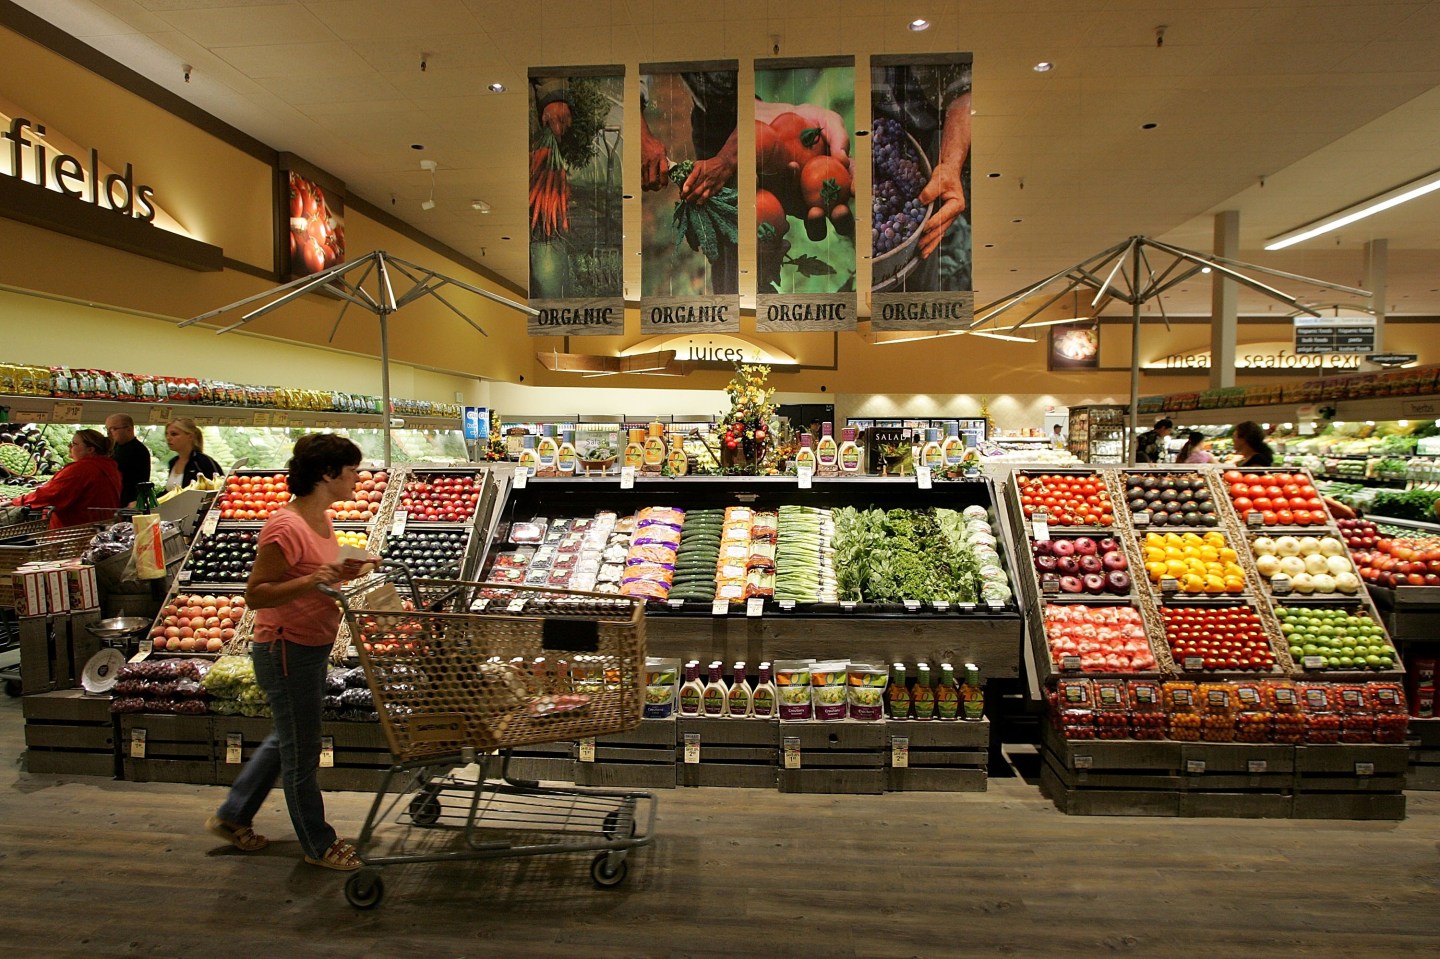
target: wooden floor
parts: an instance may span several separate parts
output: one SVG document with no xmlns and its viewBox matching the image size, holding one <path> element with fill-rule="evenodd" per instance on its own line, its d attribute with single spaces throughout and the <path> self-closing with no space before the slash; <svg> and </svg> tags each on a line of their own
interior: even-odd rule
<svg viewBox="0 0 1440 959">
<path fill-rule="evenodd" d="M 244 856 L 219 847 L 200 827 L 223 795 L 220 788 L 30 775 L 20 769 L 21 717 L 17 700 L 0 701 L 0 943 L 10 956 L 345 957 L 702 957 L 706 956 L 887 957 L 944 956 L 1362 957 L 1435 955 L 1440 939 L 1440 793 L 1410 793 L 1410 818 L 1402 823 L 1067 818 L 1021 779 L 996 779 L 987 794 L 894 794 L 877 797 L 802 796 L 755 790 L 686 789 L 661 791 L 656 843 L 633 854 L 627 883 L 609 891 L 591 886 L 587 856 L 388 868 L 386 901 L 371 913 L 353 910 L 342 897 L 343 877 L 302 864 L 277 791 L 256 825 L 279 841 L 261 855 Z M 362 821 L 369 796 L 338 792 L 329 796 L 330 817 L 344 833 Z"/>
</svg>

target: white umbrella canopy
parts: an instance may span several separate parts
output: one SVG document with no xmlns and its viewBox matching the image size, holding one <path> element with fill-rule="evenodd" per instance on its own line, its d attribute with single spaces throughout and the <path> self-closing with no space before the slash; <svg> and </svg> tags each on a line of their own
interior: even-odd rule
<svg viewBox="0 0 1440 959">
<path fill-rule="evenodd" d="M 392 460 L 388 334 L 388 316 L 426 296 L 432 296 L 482 335 L 488 336 L 480 326 L 442 295 L 441 289 L 452 287 L 475 294 L 525 314 L 538 316 L 538 311 L 524 304 L 381 251 L 374 251 L 359 258 L 289 282 L 181 322 L 179 327 L 187 327 L 263 301 L 269 301 L 243 315 L 236 322 L 216 330 L 217 335 L 232 331 L 309 293 L 324 289 L 343 300 L 330 336 L 332 341 L 347 310 L 352 304 L 375 315 L 380 323 L 384 464 L 388 469 Z M 397 298 L 394 273 L 411 285 Z"/>
</svg>

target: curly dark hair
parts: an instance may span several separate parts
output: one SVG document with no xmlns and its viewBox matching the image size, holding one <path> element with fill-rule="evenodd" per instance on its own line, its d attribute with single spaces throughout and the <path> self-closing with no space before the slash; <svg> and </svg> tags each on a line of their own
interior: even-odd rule
<svg viewBox="0 0 1440 959">
<path fill-rule="evenodd" d="M 364 456 L 359 447 L 347 438 L 333 433 L 315 433 L 302 436 L 295 444 L 291 458 L 287 465 L 288 475 L 287 480 L 290 493 L 294 496 L 305 496 L 312 492 L 321 480 L 338 476 L 346 466 L 358 466 Z"/>
</svg>

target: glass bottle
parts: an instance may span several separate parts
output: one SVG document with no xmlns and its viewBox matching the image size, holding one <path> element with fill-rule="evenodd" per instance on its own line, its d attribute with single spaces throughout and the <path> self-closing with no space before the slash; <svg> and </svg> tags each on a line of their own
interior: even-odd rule
<svg viewBox="0 0 1440 959">
<path fill-rule="evenodd" d="M 772 677 L 772 668 L 770 662 L 762 662 L 759 667 L 759 677 L 751 698 L 751 714 L 754 718 L 771 719 L 775 713 L 776 691 Z"/>
<path fill-rule="evenodd" d="M 887 715 L 890 719 L 899 720 L 909 719 L 912 711 L 912 703 L 910 690 L 906 682 L 906 675 L 904 663 L 893 663 L 890 679 L 886 692 Z"/>
<path fill-rule="evenodd" d="M 965 663 L 966 676 L 964 684 L 960 690 L 963 718 L 968 721 L 978 721 L 984 719 L 984 697 L 983 690 L 980 684 L 978 665 Z"/>
<path fill-rule="evenodd" d="M 925 663 L 917 663 L 917 678 L 911 689 L 911 697 L 913 705 L 913 713 L 916 720 L 927 721 L 934 718 L 935 708 L 935 691 L 931 683 L 931 673 L 929 665 Z"/>
<path fill-rule="evenodd" d="M 154 484 L 150 482 L 142 482 L 137 485 L 136 511 L 143 514 L 150 514 L 158 511 L 158 502 L 155 492 Z"/>
<path fill-rule="evenodd" d="M 953 721 L 958 719 L 960 715 L 960 693 L 953 666 L 948 663 L 941 663 L 941 678 L 936 688 L 936 715 L 939 720 Z"/>
</svg>

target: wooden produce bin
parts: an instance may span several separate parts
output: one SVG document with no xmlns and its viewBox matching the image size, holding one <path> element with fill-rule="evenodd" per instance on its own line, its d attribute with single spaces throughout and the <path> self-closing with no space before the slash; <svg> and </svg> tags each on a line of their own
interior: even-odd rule
<svg viewBox="0 0 1440 959">
<path fill-rule="evenodd" d="M 577 744 L 577 760 L 575 764 L 575 781 L 577 785 L 602 787 L 641 788 L 673 788 L 676 784 L 676 724 L 674 720 L 653 719 L 643 721 L 637 728 L 629 732 L 608 734 L 593 740 L 593 759 L 590 744 L 582 742 Z"/>
<path fill-rule="evenodd" d="M 25 768 L 29 773 L 70 774 L 115 778 L 118 773 L 118 755 L 116 749 L 116 724 L 109 710 L 109 695 L 92 696 L 76 688 L 25 696 L 21 703 L 25 726 Z"/>
<path fill-rule="evenodd" d="M 1410 725 L 1410 754 L 1405 789 L 1416 790 L 1440 790 L 1440 719 L 1412 719 Z"/>
<path fill-rule="evenodd" d="M 839 722 L 779 723 L 779 788 L 781 792 L 879 794 L 886 790 L 889 743 L 886 722 Z M 798 740 L 800 768 L 786 768 L 787 740 Z"/>
<path fill-rule="evenodd" d="M 675 721 L 675 741 L 673 755 L 676 783 L 685 786 L 713 786 L 775 789 L 777 785 L 777 752 L 781 727 L 776 721 L 761 719 L 721 719 L 700 717 L 696 718 L 680 718 Z M 686 758 L 687 742 L 692 736 L 698 747 L 697 762 L 688 762 Z"/>
<path fill-rule="evenodd" d="M 514 778 L 544 781 L 576 782 L 577 748 L 575 742 L 533 744 L 511 750 L 508 774 Z"/>
<path fill-rule="evenodd" d="M 77 687 L 85 664 L 104 644 L 85 627 L 100 620 L 99 609 L 77 613 L 19 619 L 22 693 L 27 695 Z"/>
<path fill-rule="evenodd" d="M 1294 818 L 1318 818 L 1400 820 L 1405 818 L 1406 799 L 1404 793 L 1410 749 L 1404 745 L 1340 744 L 1297 746 Z"/>
<path fill-rule="evenodd" d="M 124 779 L 133 782 L 167 782 L 212 785 L 216 783 L 216 768 L 212 722 L 215 717 L 145 713 L 127 713 L 120 716 L 120 753 Z"/>
<path fill-rule="evenodd" d="M 237 716 L 215 715 L 212 719 L 213 752 L 216 764 L 216 783 L 228 786 L 234 782 L 240 771 L 274 726 L 269 718 Z M 239 755 L 231 751 L 233 737 L 238 737 Z"/>
<path fill-rule="evenodd" d="M 990 724 L 988 720 L 973 722 L 892 720 L 885 723 L 888 745 L 887 791 L 935 791 L 982 792 L 987 790 L 990 740 Z M 902 753 L 896 748 L 898 739 L 905 739 L 904 766 L 896 765 Z"/>
<path fill-rule="evenodd" d="M 321 766 L 318 772 L 319 785 L 324 790 L 374 791 L 379 788 L 385 773 L 394 763 L 388 742 L 380 723 L 327 721 L 322 724 L 322 747 Z M 330 747 L 331 765 L 326 765 L 326 745 Z"/>
</svg>

